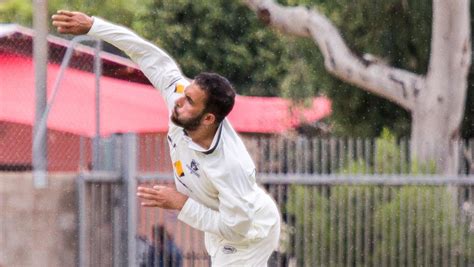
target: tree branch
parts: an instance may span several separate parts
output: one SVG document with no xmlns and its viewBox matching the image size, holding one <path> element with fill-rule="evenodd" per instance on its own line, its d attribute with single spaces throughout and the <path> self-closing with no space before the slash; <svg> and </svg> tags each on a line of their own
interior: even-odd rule
<svg viewBox="0 0 474 267">
<path fill-rule="evenodd" d="M 413 110 L 417 96 L 426 86 L 425 78 L 421 76 L 405 70 L 395 68 L 388 65 L 372 56 L 367 54 L 362 57 L 355 55 L 347 46 L 336 27 L 323 15 L 316 10 L 303 7 L 284 7 L 276 3 L 272 0 L 245 0 L 244 3 L 257 14 L 260 19 L 266 24 L 274 27 L 285 33 L 306 37 L 311 37 L 318 46 L 324 56 L 326 69 L 335 76 L 345 81 L 355 85 L 362 89 L 382 97 L 399 105 L 409 111 Z"/>
</svg>

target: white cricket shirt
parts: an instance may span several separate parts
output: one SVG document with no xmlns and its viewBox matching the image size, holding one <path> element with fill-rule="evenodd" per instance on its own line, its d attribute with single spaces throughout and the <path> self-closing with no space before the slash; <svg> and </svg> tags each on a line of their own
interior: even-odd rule
<svg viewBox="0 0 474 267">
<path fill-rule="evenodd" d="M 271 228 L 279 222 L 279 215 L 274 201 L 256 184 L 255 177 L 256 171 L 255 166 L 242 141 L 226 118 L 220 125 L 209 149 L 205 149 L 196 144 L 187 136 L 182 128 L 175 125 L 170 121 L 168 136 L 171 158 L 173 163 L 175 183 L 178 191 L 189 196 L 187 201 L 179 214 L 178 219 L 206 233 L 206 242 L 211 255 L 216 248 L 212 248 L 213 241 L 228 241 L 234 243 L 246 242 L 266 238 Z M 182 74 L 177 65 L 164 51 L 143 39 L 128 29 L 111 23 L 94 16 L 94 23 L 88 34 L 104 40 L 124 51 L 136 62 L 155 88 L 159 89 L 167 104 L 170 115 L 176 101 L 182 94 L 185 88 L 189 83 Z"/>
</svg>

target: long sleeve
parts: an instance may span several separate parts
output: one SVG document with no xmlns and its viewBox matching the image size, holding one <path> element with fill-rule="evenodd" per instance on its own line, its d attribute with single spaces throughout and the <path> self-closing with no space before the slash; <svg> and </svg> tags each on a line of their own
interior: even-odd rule
<svg viewBox="0 0 474 267">
<path fill-rule="evenodd" d="M 182 74 L 177 65 L 172 58 L 161 49 L 140 37 L 130 30 L 126 28 L 106 21 L 98 17 L 94 17 L 93 25 L 88 33 L 88 35 L 101 39 L 115 46 L 125 52 L 140 68 L 156 89 L 160 90 L 165 99 L 169 108 L 174 105 L 173 94 L 175 89 L 173 85 L 178 81 L 184 79 Z"/>
<path fill-rule="evenodd" d="M 219 206 L 217 211 L 203 205 L 191 198 L 188 199 L 178 215 L 178 219 L 199 230 L 215 234 L 229 241 L 237 242 L 245 238 L 254 238 L 256 233 L 249 231 L 255 218 L 255 207 L 254 205 L 257 201 L 258 195 L 251 182 L 246 180 L 242 182 L 234 176 L 226 179 L 220 179 L 216 186 L 219 191 Z"/>
<path fill-rule="evenodd" d="M 215 234 L 227 240 L 237 242 L 245 238 L 246 237 L 252 223 L 251 217 L 252 209 L 243 207 L 242 205 L 236 205 L 232 208 L 226 210 L 221 208 L 217 211 L 211 209 L 197 202 L 191 198 L 189 198 L 179 214 L 178 219 L 198 230 Z"/>
</svg>

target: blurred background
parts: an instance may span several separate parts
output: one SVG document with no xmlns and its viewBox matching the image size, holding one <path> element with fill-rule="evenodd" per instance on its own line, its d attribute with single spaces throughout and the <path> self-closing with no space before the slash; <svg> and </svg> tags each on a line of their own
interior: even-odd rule
<svg viewBox="0 0 474 267">
<path fill-rule="evenodd" d="M 403 266 L 407 265 L 468 266 L 474 263 L 474 201 L 473 197 L 474 171 L 474 70 L 471 63 L 473 17 L 463 20 L 459 10 L 436 13 L 446 1 L 439 1 L 437 6 L 430 1 L 384 0 L 277 0 L 283 7 L 302 6 L 317 9 L 338 31 L 348 49 L 366 67 L 383 66 L 399 76 L 388 75 L 407 102 L 400 103 L 354 83 L 350 75 L 342 76 L 329 67 L 328 47 L 311 38 L 302 38 L 277 30 L 262 19 L 262 10 L 255 12 L 242 1 L 214 0 L 144 0 L 84 1 L 50 0 L 45 3 L 49 19 L 58 9 L 77 10 L 126 26 L 165 50 L 175 59 L 187 77 L 193 77 L 201 71 L 217 72 L 229 78 L 239 94 L 229 120 L 242 137 L 257 166 L 259 183 L 269 191 L 279 204 L 283 222 L 282 242 L 268 266 L 333 266 L 346 265 Z M 137 184 L 172 183 L 172 170 L 166 138 L 168 116 L 163 100 L 136 65 L 120 51 L 109 44 L 90 39 L 81 40 L 57 33 L 48 20 L 46 79 L 49 108 L 44 151 L 47 175 L 47 183 L 39 187 L 34 176 L 33 130 L 35 123 L 35 64 L 33 19 L 37 2 L 23 0 L 0 0 L 0 266 L 209 266 L 210 262 L 202 244 L 202 234 L 180 223 L 173 212 L 141 209 L 133 198 Z M 434 37 L 451 32 L 463 32 L 468 31 L 463 49 L 456 50 L 455 39 L 451 45 L 453 55 L 468 55 L 468 64 L 448 64 L 446 72 L 432 72 L 442 65 L 436 57 L 446 54 Z M 434 14 L 463 28 L 444 29 L 433 21 Z M 453 82 L 452 73 L 461 73 L 461 85 Z M 405 81 L 397 70 L 403 70 L 412 75 Z M 466 0 L 465 13 L 472 14 L 473 8 Z M 448 81 L 441 89 L 431 84 Z M 354 68 L 347 73 L 366 73 Z M 383 82 L 375 83 L 386 89 Z"/>
</svg>

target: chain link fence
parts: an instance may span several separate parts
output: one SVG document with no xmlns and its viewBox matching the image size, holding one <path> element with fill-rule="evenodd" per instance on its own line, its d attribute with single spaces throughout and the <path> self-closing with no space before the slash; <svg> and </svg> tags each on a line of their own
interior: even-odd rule
<svg viewBox="0 0 474 267">
<path fill-rule="evenodd" d="M 0 153 L 0 171 L 30 171 L 32 167 L 32 126 L 34 119 L 35 98 L 34 65 L 32 57 L 32 31 L 16 25 L 2 25 L 0 33 L 0 79 L 2 83 L 2 98 L 0 126 L 0 150 L 5 153 Z M 84 106 L 69 104 L 74 102 L 57 101 L 50 109 L 48 124 L 49 128 L 47 141 L 48 161 L 48 171 L 78 171 L 81 166 L 80 162 L 81 156 L 86 163 L 90 157 L 90 138 L 85 135 L 58 126 L 77 123 L 68 119 L 74 114 L 86 112 Z M 84 87 L 94 87 L 93 70 L 93 50 L 82 47 L 75 49 L 68 68 L 66 70 L 62 79 L 58 81 L 61 63 L 65 55 L 68 43 L 61 39 L 50 37 L 49 41 L 48 74 L 48 100 L 50 102 L 55 84 L 59 84 L 56 98 L 73 98 L 85 93 Z M 78 80 L 77 75 L 84 75 L 84 79 Z M 64 118 L 58 123 L 57 117 Z M 52 117 L 55 123 L 50 123 Z M 91 121 L 96 120 L 92 116 Z M 94 101 L 93 95 L 90 100 Z"/>
<path fill-rule="evenodd" d="M 245 134 L 243 138 L 257 166 L 259 181 L 278 202 L 282 216 L 283 226 L 281 247 L 271 260 L 271 266 L 338 266 L 342 265 L 373 266 L 419 265 L 468 266 L 474 264 L 473 213 L 473 196 L 472 181 L 463 177 L 474 173 L 474 141 L 459 141 L 459 176 L 449 178 L 429 176 L 434 170 L 431 165 L 419 166 L 410 158 L 410 140 L 382 139 L 332 138 L 325 139 L 300 136 L 268 136 Z M 82 198 L 81 258 L 83 266 L 103 266 L 122 261 L 121 254 L 129 243 L 122 244 L 123 237 L 133 233 L 136 264 L 142 266 L 209 266 L 209 259 L 203 247 L 202 234 L 179 222 L 175 213 L 159 210 L 147 210 L 121 202 L 131 198 L 136 186 L 129 187 L 126 193 L 122 188 L 125 180 L 119 175 L 111 180 L 100 177 L 90 180 L 80 189 Z M 2 84 L 0 130 L 0 171 L 32 171 L 31 149 L 34 108 L 34 89 L 31 33 L 24 29 L 16 29 L 10 34 L 0 33 L 0 80 Z M 116 172 L 123 167 L 120 143 L 115 137 L 96 139 L 90 134 L 57 129 L 53 123 L 48 131 L 48 171 L 78 172 L 88 170 Z M 172 166 L 165 133 L 150 133 L 138 135 L 136 154 L 128 154 L 129 162 L 137 162 L 135 183 L 147 185 L 171 181 Z M 73 98 L 86 93 L 84 87 L 95 87 L 93 75 L 94 58 L 92 49 L 76 48 L 59 88 L 58 97 L 66 92 Z M 57 40 L 50 45 L 48 84 L 53 85 L 59 72 L 59 66 L 66 52 L 67 45 Z M 64 106 L 59 102 L 51 108 L 50 119 L 60 115 L 65 125 L 77 123 L 69 118 L 78 113 L 87 113 L 86 107 L 79 105 Z M 103 74 L 129 79 L 136 72 L 110 63 Z M 96 114 L 92 112 L 89 123 L 96 123 Z M 89 94 L 90 101 L 95 101 L 95 94 Z M 143 82 L 138 74 L 134 79 Z"/>
<path fill-rule="evenodd" d="M 388 139 L 332 138 L 309 137 L 296 135 L 274 135 L 242 134 L 242 138 L 255 163 L 258 172 L 262 175 L 275 177 L 288 174 L 331 175 L 428 175 L 436 173 L 436 166 L 432 164 L 422 165 L 411 159 L 410 150 L 410 142 L 406 139 L 396 139 L 392 137 Z M 168 154 L 168 146 L 165 134 L 148 134 L 139 136 L 139 170 L 143 172 L 151 172 L 172 173 L 172 167 Z M 454 143 L 459 147 L 459 165 L 458 174 L 463 175 L 474 174 L 474 139 L 464 140 Z"/>
<path fill-rule="evenodd" d="M 282 229 L 280 246 L 270 259 L 269 266 L 443 266 L 469 266 L 474 264 L 474 204 L 473 189 L 474 181 L 471 176 L 460 175 L 452 177 L 429 175 L 393 174 L 389 175 L 336 172 L 330 175 L 315 173 L 260 173 L 256 174 L 259 183 L 277 201 L 282 218 Z M 120 164 L 129 164 L 129 160 L 136 156 L 136 170 L 125 180 L 118 175 L 112 181 L 103 174 L 97 173 L 85 180 L 86 215 L 82 217 L 86 227 L 81 236 L 87 245 L 83 246 L 82 255 L 86 255 L 87 260 L 84 266 L 97 266 L 106 262 L 118 263 L 124 260 L 114 248 L 107 245 L 100 246 L 96 244 L 110 244 L 110 240 L 116 240 L 112 244 L 132 244 L 134 253 L 133 264 L 137 266 L 209 266 L 210 260 L 203 246 L 203 234 L 180 222 L 176 212 L 141 207 L 134 198 L 137 185 L 150 186 L 158 184 L 173 185 L 171 169 L 160 168 L 160 163 L 165 164 L 167 160 L 144 161 L 143 145 L 159 148 L 160 138 L 136 138 L 136 153 L 126 160 L 123 154 L 117 153 L 113 161 Z M 127 240 L 120 242 L 115 239 L 131 234 Z M 124 223 L 124 214 L 128 214 L 128 223 Z M 114 193 L 111 187 L 116 186 L 119 191 Z M 129 189 L 118 189 L 126 184 Z M 120 145 L 120 140 L 110 142 Z M 125 198 L 132 202 L 124 204 Z"/>
<path fill-rule="evenodd" d="M 96 100 L 95 90 L 85 90 L 85 88 L 95 88 L 94 71 L 109 77 L 144 83 L 148 82 L 140 71 L 131 67 L 125 60 L 102 55 L 104 69 L 94 70 L 94 49 L 80 45 L 74 49 L 70 61 L 62 79 L 58 80 L 61 64 L 71 43 L 59 38 L 49 37 L 48 95 L 50 99 L 57 83 L 57 98 L 68 101 L 56 101 L 52 106 L 49 116 L 47 148 L 49 171 L 76 171 L 93 168 L 94 162 L 98 165 L 100 146 L 104 142 L 94 142 L 94 133 L 77 130 L 77 123 L 86 123 L 91 128 L 100 128 L 100 124 L 97 120 L 100 107 L 93 111 L 73 99 L 86 97 L 93 104 Z M 382 140 L 351 138 L 311 138 L 294 135 L 281 136 L 246 134 L 244 139 L 257 166 L 258 172 L 271 174 L 288 173 L 331 174 L 338 173 L 395 174 L 419 172 L 419 173 L 432 173 L 432 166 L 415 166 L 410 156 L 410 140 Z M 0 123 L 0 149 L 8 153 L 0 153 L 0 171 L 28 171 L 32 169 L 31 149 L 34 114 L 34 66 L 32 58 L 32 31 L 28 29 L 14 26 L 0 26 L 0 79 L 2 83 L 2 99 Z M 140 138 L 140 168 L 144 171 L 172 171 L 167 152 L 166 133 L 156 133 L 142 134 Z M 459 141 L 459 174 L 469 174 L 474 172 L 474 141 Z M 88 114 L 87 122 L 80 122 L 70 119 L 75 114 Z"/>
<path fill-rule="evenodd" d="M 474 209 L 473 180 L 460 178 L 424 177 L 403 176 L 396 180 L 386 178 L 361 180 L 356 177 L 340 177 L 336 179 L 296 179 L 290 176 L 272 181 L 261 181 L 261 185 L 273 196 L 279 207 L 282 218 L 282 231 L 279 249 L 271 256 L 269 266 L 471 266 L 474 262 Z M 146 208 L 136 205 L 131 216 L 136 216 L 136 222 L 131 226 L 136 234 L 134 242 L 136 254 L 133 261 L 135 266 L 210 266 L 210 260 L 203 246 L 203 234 L 178 221 L 177 212 Z M 82 266 L 111 266 L 123 260 L 115 247 L 128 244 L 118 239 L 124 230 L 123 220 L 119 220 L 123 196 L 117 184 L 92 179 L 87 186 L 88 207 L 86 217 L 88 225 L 83 233 L 87 244 L 84 254 L 87 260 Z M 158 184 L 170 185 L 172 178 L 145 176 L 137 176 L 137 185 L 150 186 Z"/>
</svg>

